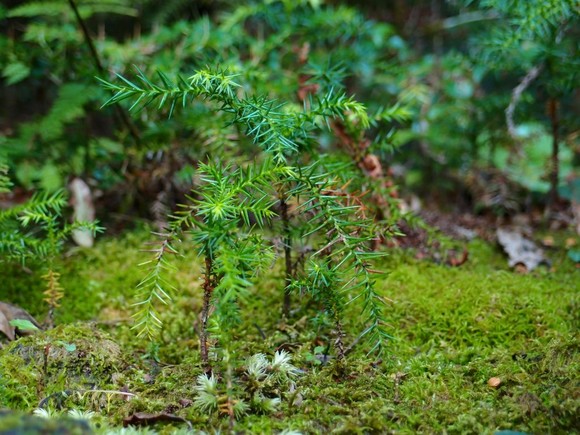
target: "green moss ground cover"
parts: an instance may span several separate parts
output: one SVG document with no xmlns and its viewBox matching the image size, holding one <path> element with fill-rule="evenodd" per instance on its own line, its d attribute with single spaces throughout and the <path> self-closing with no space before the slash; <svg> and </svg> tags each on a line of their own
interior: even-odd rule
<svg viewBox="0 0 580 435">
<path fill-rule="evenodd" d="M 259 351 L 271 356 L 280 347 L 293 353 L 293 363 L 303 371 L 291 389 L 279 392 L 283 402 L 274 413 L 248 415 L 238 420 L 234 430 L 247 433 L 273 433 L 291 430 L 306 433 L 494 433 L 503 429 L 531 433 L 577 433 L 580 426 L 579 329 L 580 270 L 558 248 L 550 252 L 553 269 L 542 268 L 524 276 L 510 271 L 497 249 L 478 240 L 469 244 L 470 259 L 458 269 L 414 259 L 414 252 L 393 250 L 381 267 L 389 273 L 378 282 L 383 295 L 390 300 L 387 311 L 394 340 L 380 360 L 366 355 L 363 344 L 356 344 L 348 355 L 346 370 L 339 375 L 331 359 L 324 355 L 334 339 L 331 328 L 318 307 L 302 298 L 288 321 L 279 319 L 284 278 L 277 267 L 259 281 L 251 298 L 240 303 L 242 320 L 228 346 L 235 360 L 242 361 Z M 229 431 L 228 419 L 203 414 L 188 402 L 195 398 L 193 387 L 200 370 L 196 329 L 201 303 L 199 261 L 193 252 L 178 259 L 174 282 L 178 290 L 172 303 L 161 311 L 166 327 L 155 346 L 136 336 L 130 328 L 131 303 L 136 300 L 134 288 L 144 274 L 137 264 L 147 255 L 139 251 L 150 237 L 142 230 L 117 238 L 103 238 L 93 251 L 71 250 L 62 262 L 63 284 L 67 292 L 56 318 L 60 328 L 12 343 L 0 353 L 0 407 L 31 411 L 48 396 L 48 408 L 64 407 L 95 411 L 101 432 L 109 432 L 133 412 L 169 412 L 189 420 L 195 429 Z M 44 312 L 40 282 L 31 264 L 32 274 L 14 266 L 1 271 L 2 299 L 22 306 L 41 319 Z M 354 312 L 347 322 L 347 345 L 355 342 L 358 319 Z M 159 432 L 170 433 L 185 425 L 176 422 L 153 426 Z M 42 351 L 48 343 L 57 350 L 46 361 Z M 99 352 L 109 352 L 115 347 L 115 360 L 100 358 Z M 490 378 L 499 378 L 499 386 L 489 386 Z M 62 399 L 60 391 L 74 392 Z M 243 373 L 234 372 L 241 383 Z M 87 393 L 91 388 L 105 393 Z M 133 398 L 116 392 L 136 394 Z"/>
</svg>

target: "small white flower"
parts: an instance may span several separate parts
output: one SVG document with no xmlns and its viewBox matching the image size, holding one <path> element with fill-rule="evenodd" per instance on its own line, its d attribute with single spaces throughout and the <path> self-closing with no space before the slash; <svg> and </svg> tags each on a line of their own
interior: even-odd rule
<svg viewBox="0 0 580 435">
<path fill-rule="evenodd" d="M 96 413 L 92 411 L 85 411 L 77 409 L 70 409 L 67 414 L 70 417 L 77 420 L 90 420 L 95 417 Z"/>
<path fill-rule="evenodd" d="M 207 374 L 202 374 L 197 377 L 197 384 L 193 387 L 198 393 L 197 397 L 194 400 L 194 406 L 204 412 L 212 412 L 218 409 L 218 394 L 217 381 L 213 374 L 211 376 L 207 376 Z"/>
<path fill-rule="evenodd" d="M 283 373 L 289 376 L 294 376 L 299 373 L 299 369 L 291 364 L 291 357 L 289 353 L 283 350 L 275 352 L 274 357 L 272 363 L 272 369 L 281 373 Z"/>
<path fill-rule="evenodd" d="M 197 378 L 197 385 L 193 388 L 199 392 L 204 392 L 210 394 L 217 394 L 217 381 L 213 374 L 210 377 L 206 374 L 200 374 Z"/>
<path fill-rule="evenodd" d="M 266 371 L 268 366 L 268 362 L 264 354 L 259 353 L 254 355 L 253 355 L 247 359 L 247 368 L 246 370 L 248 374 L 258 380 L 264 379 L 267 375 Z"/>
<path fill-rule="evenodd" d="M 33 411 L 33 413 L 35 416 L 48 419 L 56 417 L 57 414 L 53 411 L 47 408 L 38 408 Z"/>
</svg>

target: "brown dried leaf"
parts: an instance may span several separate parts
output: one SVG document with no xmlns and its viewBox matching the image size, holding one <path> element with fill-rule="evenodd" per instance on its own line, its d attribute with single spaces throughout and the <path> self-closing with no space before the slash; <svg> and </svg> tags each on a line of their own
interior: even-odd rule
<svg viewBox="0 0 580 435">
<path fill-rule="evenodd" d="M 468 259 L 469 255 L 468 250 L 464 249 L 461 255 L 456 257 L 451 257 L 449 260 L 449 265 L 453 267 L 458 267 L 466 263 Z"/>
<path fill-rule="evenodd" d="M 23 309 L 17 306 L 4 302 L 0 302 L 0 332 L 4 333 L 11 341 L 15 339 L 16 332 L 20 335 L 29 335 L 33 333 L 33 331 L 27 330 L 16 330 L 10 323 L 10 321 L 19 319 L 20 320 L 27 320 L 40 329 L 42 328 L 37 321 L 27 312 Z"/>
<path fill-rule="evenodd" d="M 10 324 L 8 319 L 5 314 L 1 311 L 0 312 L 0 332 L 4 333 L 9 340 L 12 341 L 15 339 L 15 334 L 14 329 Z"/>
<path fill-rule="evenodd" d="M 520 263 L 519 263 L 514 266 L 515 273 L 516 272 L 523 275 L 528 273 L 528 269 L 527 268 L 524 264 Z"/>
</svg>

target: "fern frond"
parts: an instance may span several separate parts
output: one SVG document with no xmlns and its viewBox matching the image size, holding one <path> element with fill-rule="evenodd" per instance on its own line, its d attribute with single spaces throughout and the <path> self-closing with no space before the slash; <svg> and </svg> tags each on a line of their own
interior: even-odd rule
<svg viewBox="0 0 580 435">
<path fill-rule="evenodd" d="M 48 141 L 56 139 L 62 136 L 65 126 L 69 123 L 83 116 L 85 112 L 83 106 L 96 97 L 97 93 L 95 87 L 77 83 L 67 83 L 59 88 L 58 96 L 52 105 L 50 111 L 38 124 L 38 132 L 43 139 Z"/>
<path fill-rule="evenodd" d="M 34 237 L 33 234 L 23 233 L 18 229 L 7 229 L 9 227 L 0 225 L 0 259 L 5 259 L 11 261 L 17 261 L 24 262 L 29 259 L 48 258 L 52 249 L 51 245 L 45 240 Z"/>
</svg>

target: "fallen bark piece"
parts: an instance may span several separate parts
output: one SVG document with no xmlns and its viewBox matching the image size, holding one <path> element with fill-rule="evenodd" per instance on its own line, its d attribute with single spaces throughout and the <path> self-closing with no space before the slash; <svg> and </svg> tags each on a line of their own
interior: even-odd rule
<svg viewBox="0 0 580 435">
<path fill-rule="evenodd" d="M 498 228 L 496 233 L 498 242 L 502 247 L 508 256 L 508 263 L 510 267 L 514 267 L 518 265 L 523 265 L 527 271 L 531 271 L 541 264 L 549 265 L 549 261 L 545 258 L 543 250 L 535 245 L 532 241 L 526 239 L 520 231 L 506 228 Z"/>
<path fill-rule="evenodd" d="M 81 178 L 76 178 L 70 183 L 69 188 L 71 192 L 71 201 L 74 211 L 74 220 L 78 222 L 94 222 L 95 218 L 95 209 L 93 203 L 91 191 L 88 185 Z M 94 237 L 90 230 L 82 229 L 75 229 L 72 233 L 72 237 L 76 244 L 82 247 L 91 248 L 94 243 Z"/>
</svg>

